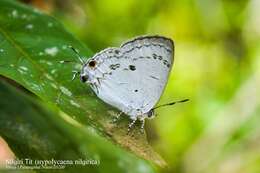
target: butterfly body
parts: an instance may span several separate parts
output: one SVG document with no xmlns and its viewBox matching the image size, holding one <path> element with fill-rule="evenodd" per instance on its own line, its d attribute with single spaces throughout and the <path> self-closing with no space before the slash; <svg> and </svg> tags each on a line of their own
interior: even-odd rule
<svg viewBox="0 0 260 173">
<path fill-rule="evenodd" d="M 99 98 L 128 115 L 133 120 L 139 119 L 142 120 L 153 115 L 153 108 L 156 104 L 161 96 L 167 82 L 173 63 L 174 45 L 172 40 L 168 38 L 157 36 L 141 36 L 143 37 L 138 37 L 122 44 L 119 48 L 108 48 L 96 54 L 83 65 L 80 75 L 81 81 L 89 84 Z"/>
</svg>

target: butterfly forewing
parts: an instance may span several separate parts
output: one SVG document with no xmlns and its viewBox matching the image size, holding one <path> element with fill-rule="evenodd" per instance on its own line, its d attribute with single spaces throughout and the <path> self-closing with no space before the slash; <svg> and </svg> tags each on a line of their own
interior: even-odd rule
<svg viewBox="0 0 260 173">
<path fill-rule="evenodd" d="M 125 43 L 119 48 L 110 48 L 103 51 L 94 57 L 97 61 L 101 62 L 97 68 L 97 76 L 103 76 L 98 87 L 97 95 L 103 100 L 109 104 L 119 109 L 132 117 L 137 116 L 136 113 L 143 114 L 149 112 L 155 105 L 158 101 L 164 89 L 168 79 L 169 73 L 172 67 L 173 61 L 174 46 L 171 40 L 163 37 L 155 36 L 149 37 L 139 37 Z"/>
</svg>

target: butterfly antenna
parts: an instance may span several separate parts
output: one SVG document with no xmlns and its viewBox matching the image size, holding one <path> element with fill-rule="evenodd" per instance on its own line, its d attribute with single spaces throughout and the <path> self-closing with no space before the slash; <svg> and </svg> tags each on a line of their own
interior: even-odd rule
<svg viewBox="0 0 260 173">
<path fill-rule="evenodd" d="M 73 47 L 71 46 L 67 46 L 72 49 L 72 50 L 77 56 L 82 65 L 84 64 L 84 62 L 78 51 Z"/>
<path fill-rule="evenodd" d="M 166 104 L 160 105 L 156 107 L 153 108 L 153 110 L 161 107 L 173 105 L 177 103 L 181 103 L 189 101 L 189 99 L 185 99 L 183 100 L 172 102 Z"/>
<path fill-rule="evenodd" d="M 69 63 L 76 63 L 76 61 L 70 60 L 63 60 L 61 61 L 58 62 L 62 64 Z"/>
</svg>

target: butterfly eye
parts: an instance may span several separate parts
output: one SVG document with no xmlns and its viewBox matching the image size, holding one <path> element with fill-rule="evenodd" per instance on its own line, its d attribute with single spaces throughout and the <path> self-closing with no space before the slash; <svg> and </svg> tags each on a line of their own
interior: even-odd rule
<svg viewBox="0 0 260 173">
<path fill-rule="evenodd" d="M 97 62 L 95 60 L 91 60 L 88 64 L 89 67 L 94 68 L 96 66 Z"/>
</svg>

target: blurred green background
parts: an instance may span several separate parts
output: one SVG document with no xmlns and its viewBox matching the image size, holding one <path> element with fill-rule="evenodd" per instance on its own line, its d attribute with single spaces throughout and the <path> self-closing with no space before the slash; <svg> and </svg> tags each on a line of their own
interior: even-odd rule
<svg viewBox="0 0 260 173">
<path fill-rule="evenodd" d="M 146 124 L 147 133 L 151 144 L 160 155 L 169 163 L 169 167 L 162 172 L 174 172 L 237 173 L 255 173 L 260 172 L 260 69 L 260 0 L 254 0 L 151 0 L 48 0 L 44 1 L 36 0 L 24 0 L 23 2 L 30 4 L 54 16 L 64 24 L 66 28 L 82 41 L 94 52 L 110 46 L 118 46 L 127 39 L 140 35 L 162 35 L 172 38 L 175 43 L 175 63 L 166 89 L 159 103 L 165 103 L 189 97 L 191 101 L 185 104 L 162 108 L 157 110 L 157 117 Z"/>
</svg>

